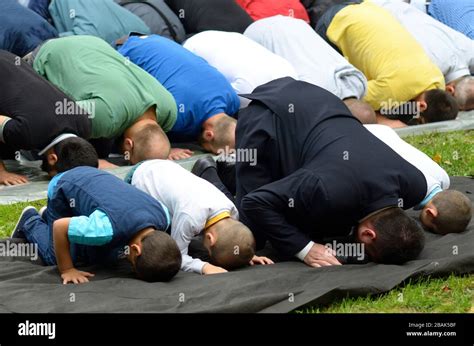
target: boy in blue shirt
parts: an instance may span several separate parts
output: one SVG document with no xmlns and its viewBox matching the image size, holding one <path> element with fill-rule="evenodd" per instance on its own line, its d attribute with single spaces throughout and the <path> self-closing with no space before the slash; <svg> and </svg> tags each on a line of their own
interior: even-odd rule
<svg viewBox="0 0 474 346">
<path fill-rule="evenodd" d="M 54 177 L 48 187 L 48 207 L 41 215 L 31 206 L 24 210 L 12 235 L 15 238 L 25 238 L 28 242 L 37 244 L 39 255 L 46 265 L 57 265 L 64 283 L 85 283 L 93 274 L 77 270 L 74 266 L 79 263 L 88 265 L 93 264 L 115 262 L 121 253 L 126 254 L 138 277 L 146 281 L 168 281 L 179 271 L 181 264 L 181 254 L 176 244 L 167 233 L 170 221 L 167 209 L 161 203 L 109 173 L 97 169 L 98 159 L 94 149 L 87 141 L 72 135 L 61 135 L 63 139 L 47 150 L 43 165 L 48 167 L 47 171 Z"/>
<path fill-rule="evenodd" d="M 240 107 L 240 101 L 236 93 L 223 74 L 209 64 L 204 60 L 173 41 L 157 35 L 147 36 L 130 36 L 118 50 L 123 55 L 155 77 L 175 98 L 178 110 L 177 120 L 173 128 L 167 134 L 173 142 L 195 141 L 199 137 L 203 141 L 217 141 L 222 144 L 232 146 L 234 139 L 233 132 L 236 120 L 231 117 L 237 113 Z M 171 157 L 177 159 L 187 157 L 185 156 Z"/>
</svg>

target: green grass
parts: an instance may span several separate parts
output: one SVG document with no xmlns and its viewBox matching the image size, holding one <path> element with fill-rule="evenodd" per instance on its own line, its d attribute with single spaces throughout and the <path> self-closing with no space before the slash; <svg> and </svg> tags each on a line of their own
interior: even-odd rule
<svg viewBox="0 0 474 346">
<path fill-rule="evenodd" d="M 0 205 L 0 238 L 9 237 L 12 231 L 18 220 L 19 216 L 21 212 L 26 206 L 31 205 L 35 207 L 39 210 L 42 207 L 46 205 L 46 200 L 41 200 L 39 201 L 35 201 L 24 203 L 19 203 L 7 205 Z"/>
<path fill-rule="evenodd" d="M 354 298 L 348 297 L 335 300 L 328 306 L 314 306 L 298 311 L 304 313 L 373 313 L 388 312 L 392 313 L 415 312 L 474 312 L 474 275 L 457 276 L 452 275 L 446 278 L 428 278 L 424 277 L 410 280 L 385 294 Z M 436 161 L 452 176 L 474 176 L 474 131 L 433 134 L 408 137 L 404 139 L 424 152 Z M 39 208 L 46 204 L 45 200 L 39 201 L 0 206 L 0 237 L 9 236 L 23 208 L 29 204 Z"/>
<path fill-rule="evenodd" d="M 450 176 L 474 176 L 474 130 L 469 131 L 463 131 L 443 133 L 437 133 L 420 136 L 412 136 L 403 138 L 408 142 L 428 155 L 445 169 Z"/>
<path fill-rule="evenodd" d="M 424 277 L 417 279 L 410 280 L 406 283 L 385 294 L 354 298 L 350 297 L 335 300 L 328 306 L 313 306 L 296 312 L 311 313 L 399 313 L 426 312 L 450 313 L 463 312 L 474 312 L 474 275 L 457 276 L 452 275 L 447 278 L 440 278 L 432 279 Z M 474 176 L 474 131 L 439 133 L 403 138 L 408 142 L 425 153 L 437 162 L 452 176 Z"/>
<path fill-rule="evenodd" d="M 460 276 L 452 275 L 446 278 L 431 278 L 425 277 L 408 281 L 403 287 L 399 287 L 384 294 L 354 298 L 349 297 L 341 299 L 326 306 L 315 306 L 305 309 L 296 311 L 302 313 L 415 313 L 431 312 L 444 313 L 458 313 L 473 312 L 472 307 L 474 302 L 473 298 L 474 294 L 474 275 Z"/>
</svg>

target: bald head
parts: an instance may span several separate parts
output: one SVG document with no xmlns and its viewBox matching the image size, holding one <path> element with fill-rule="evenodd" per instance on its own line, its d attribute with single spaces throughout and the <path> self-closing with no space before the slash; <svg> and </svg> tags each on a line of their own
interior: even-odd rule
<svg viewBox="0 0 474 346">
<path fill-rule="evenodd" d="M 453 96 L 454 96 L 459 106 L 459 110 L 465 111 L 474 110 L 474 76 L 465 76 L 460 79 L 456 84 L 455 82 L 455 87 L 453 92 Z M 449 87 L 448 85 L 447 91 Z"/>
<path fill-rule="evenodd" d="M 364 124 L 376 124 L 377 122 L 375 111 L 373 109 L 369 104 L 363 101 L 353 98 L 345 99 L 344 102 L 349 109 L 353 115 L 355 117 Z"/>
<path fill-rule="evenodd" d="M 129 129 L 125 135 L 123 147 L 126 157 L 133 165 L 144 160 L 157 159 L 167 159 L 171 149 L 170 143 L 168 138 L 162 129 L 157 123 L 150 122 L 135 126 L 133 129 Z"/>
</svg>

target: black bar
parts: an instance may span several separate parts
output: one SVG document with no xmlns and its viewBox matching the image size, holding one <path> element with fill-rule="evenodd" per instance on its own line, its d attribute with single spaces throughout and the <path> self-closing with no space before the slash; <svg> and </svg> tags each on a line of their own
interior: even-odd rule
<svg viewBox="0 0 474 346">
<path fill-rule="evenodd" d="M 30 344 L 72 345 L 101 344 L 128 344 L 137 345 L 149 343 L 156 344 L 187 344 L 191 345 L 206 344 L 242 344 L 333 345 L 337 344 L 352 345 L 404 345 L 408 344 L 427 345 L 474 345 L 474 315 L 470 314 L 0 314 L 0 345 Z M 55 339 L 50 339 L 46 336 L 19 336 L 21 322 L 25 333 L 26 321 L 30 323 L 55 323 Z M 448 333 L 455 333 L 457 336 L 433 336 L 433 332 Z M 421 336 L 409 336 L 406 332 L 415 332 L 425 334 Z"/>
</svg>

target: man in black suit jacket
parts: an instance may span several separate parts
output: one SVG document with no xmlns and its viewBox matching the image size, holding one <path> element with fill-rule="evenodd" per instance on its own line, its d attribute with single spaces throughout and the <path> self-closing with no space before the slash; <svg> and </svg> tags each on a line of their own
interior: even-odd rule
<svg viewBox="0 0 474 346">
<path fill-rule="evenodd" d="M 336 96 L 316 86 L 287 77 L 270 82 L 256 89 L 248 98 L 253 100 L 249 107 L 240 112 L 236 133 L 236 150 L 256 150 L 257 163 L 236 161 L 237 203 L 243 221 L 253 230 L 258 240 L 268 239 L 276 250 L 284 256 L 296 256 L 307 264 L 315 267 L 339 263 L 334 254 L 318 242 L 324 237 L 346 236 L 353 232 L 356 242 L 363 244 L 366 252 L 373 261 L 384 263 L 400 263 L 417 258 L 424 245 L 424 236 L 420 226 L 403 211 L 416 205 L 425 197 L 427 184 L 423 174 L 368 131 L 362 125 Z"/>
</svg>

